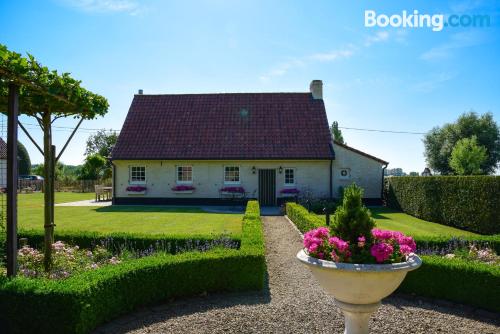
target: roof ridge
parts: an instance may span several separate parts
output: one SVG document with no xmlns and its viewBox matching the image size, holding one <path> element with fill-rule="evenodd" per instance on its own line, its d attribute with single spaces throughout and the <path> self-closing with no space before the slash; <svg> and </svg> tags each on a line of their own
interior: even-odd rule
<svg viewBox="0 0 500 334">
<path fill-rule="evenodd" d="M 307 94 L 312 94 L 309 92 L 221 92 L 217 93 L 175 93 L 171 94 L 167 93 L 163 94 L 134 94 L 134 96 L 183 96 L 204 95 L 241 95 L 262 94 L 302 94 L 306 95 Z"/>
</svg>

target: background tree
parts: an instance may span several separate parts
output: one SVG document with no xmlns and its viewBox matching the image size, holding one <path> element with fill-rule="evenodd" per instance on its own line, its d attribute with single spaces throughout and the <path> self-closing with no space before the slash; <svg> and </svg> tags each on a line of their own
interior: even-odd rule
<svg viewBox="0 0 500 334">
<path fill-rule="evenodd" d="M 450 165 L 454 172 L 459 175 L 477 175 L 483 173 L 481 167 L 487 159 L 487 153 L 485 147 L 478 145 L 477 139 L 474 135 L 473 137 L 460 139 L 456 144 L 452 151 L 450 161 Z"/>
<path fill-rule="evenodd" d="M 338 122 L 336 121 L 334 121 L 331 126 L 330 129 L 334 140 L 340 143 L 344 144 L 344 141 L 342 133 L 338 126 Z"/>
<path fill-rule="evenodd" d="M 95 154 L 98 154 L 105 158 L 109 158 L 111 154 L 112 149 L 116 143 L 118 137 L 116 132 L 108 132 L 104 130 L 99 130 L 96 134 L 92 135 L 91 134 L 87 140 L 85 155 L 87 156 Z"/>
<path fill-rule="evenodd" d="M 107 160 L 99 154 L 94 154 L 87 156 L 84 164 L 79 172 L 79 179 L 97 180 L 102 179 L 108 177 L 106 174 L 107 166 Z"/>
<path fill-rule="evenodd" d="M 454 170 L 450 165 L 451 154 L 457 142 L 462 139 L 476 137 L 478 145 L 485 148 L 487 157 L 481 164 L 480 168 L 484 174 L 490 174 L 494 172 L 500 159 L 500 130 L 491 113 L 487 113 L 479 116 L 474 111 L 462 114 L 455 123 L 446 124 L 442 127 L 435 127 L 424 136 L 425 156 L 429 166 L 434 170 L 439 172 L 444 175 L 454 174 Z"/>
<path fill-rule="evenodd" d="M 22 143 L 18 142 L 18 171 L 19 175 L 30 175 L 31 173 L 31 162 L 30 157 L 25 147 Z"/>
</svg>

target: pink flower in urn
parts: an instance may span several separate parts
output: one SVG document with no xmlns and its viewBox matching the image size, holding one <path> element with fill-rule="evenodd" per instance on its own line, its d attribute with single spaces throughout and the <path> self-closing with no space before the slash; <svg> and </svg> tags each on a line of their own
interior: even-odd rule
<svg viewBox="0 0 500 334">
<path fill-rule="evenodd" d="M 384 242 L 373 244 L 370 250 L 372 256 L 374 256 L 377 262 L 380 263 L 384 262 L 384 261 L 388 260 L 393 253 L 393 246 L 387 243 Z"/>
</svg>

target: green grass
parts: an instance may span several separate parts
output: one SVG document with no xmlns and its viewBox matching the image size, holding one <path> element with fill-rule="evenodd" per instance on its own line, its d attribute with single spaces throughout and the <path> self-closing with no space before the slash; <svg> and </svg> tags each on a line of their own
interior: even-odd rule
<svg viewBox="0 0 500 334">
<path fill-rule="evenodd" d="M 241 235 L 242 214 L 225 214 L 207 213 L 198 208 L 180 208 L 156 206 L 123 206 L 101 207 L 59 207 L 55 206 L 55 217 L 56 231 L 85 231 L 103 233 L 119 232 L 158 235 L 201 235 L 222 234 Z M 18 207 L 19 227 L 23 229 L 43 230 L 43 194 L 39 193 L 33 194 L 20 194 Z M 56 203 L 60 203 L 92 199 L 95 195 L 91 193 L 56 193 L 55 198 Z"/>
<path fill-rule="evenodd" d="M 448 237 L 471 236 L 478 236 L 478 234 L 439 224 L 419 219 L 404 213 L 383 207 L 372 207 L 369 208 L 376 223 L 376 228 L 398 231 L 414 237 L 427 237 L 444 236 Z"/>
<path fill-rule="evenodd" d="M 438 236 L 477 236 L 478 234 L 462 230 L 448 226 L 435 223 L 416 218 L 410 215 L 387 208 L 381 207 L 370 208 L 370 210 L 378 228 L 398 231 L 415 237 Z"/>
</svg>

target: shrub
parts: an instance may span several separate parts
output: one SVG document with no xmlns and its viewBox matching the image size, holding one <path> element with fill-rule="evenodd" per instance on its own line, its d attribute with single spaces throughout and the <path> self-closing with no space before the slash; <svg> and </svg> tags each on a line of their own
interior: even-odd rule
<svg viewBox="0 0 500 334">
<path fill-rule="evenodd" d="M 500 233 L 500 176 L 434 176 L 432 177 L 399 177 L 389 178 L 387 182 L 386 195 L 388 206 L 422 219 L 482 234 L 495 234 Z"/>
<path fill-rule="evenodd" d="M 364 236 L 367 243 L 371 243 L 372 238 L 371 231 L 375 226 L 375 222 L 371 217 L 370 211 L 362 204 L 363 190 L 354 184 L 353 184 L 345 189 L 342 204 L 335 212 L 333 216 L 333 223 L 331 229 L 333 234 L 350 243 L 351 244 L 356 244 L 359 236 Z"/>
<path fill-rule="evenodd" d="M 411 293 L 432 298 L 443 299 L 500 312 L 500 289 L 499 285 L 500 279 L 500 267 L 472 261 L 467 261 L 459 258 L 449 259 L 438 256 L 422 256 L 423 264 L 419 269 L 408 273 L 398 291 L 406 293 Z"/>
<path fill-rule="evenodd" d="M 264 241 L 258 203 L 250 200 L 243 221 L 241 243 L 240 249 L 226 249 L 218 248 L 205 252 L 187 252 L 176 255 L 162 253 L 140 259 L 127 261 L 115 266 L 109 266 L 75 275 L 65 280 L 53 281 L 41 279 L 30 279 L 19 277 L 12 279 L 0 278 L 0 327 L 9 330 L 13 333 L 87 333 L 101 323 L 144 304 L 163 301 L 169 298 L 195 295 L 206 292 L 225 291 L 236 291 L 263 288 L 265 277 Z"/>
<path fill-rule="evenodd" d="M 292 202 L 286 202 L 286 213 L 287 215 L 301 232 L 304 233 L 308 231 L 325 225 L 324 220 L 320 217 L 313 213 L 309 213 L 303 206 Z"/>
</svg>

